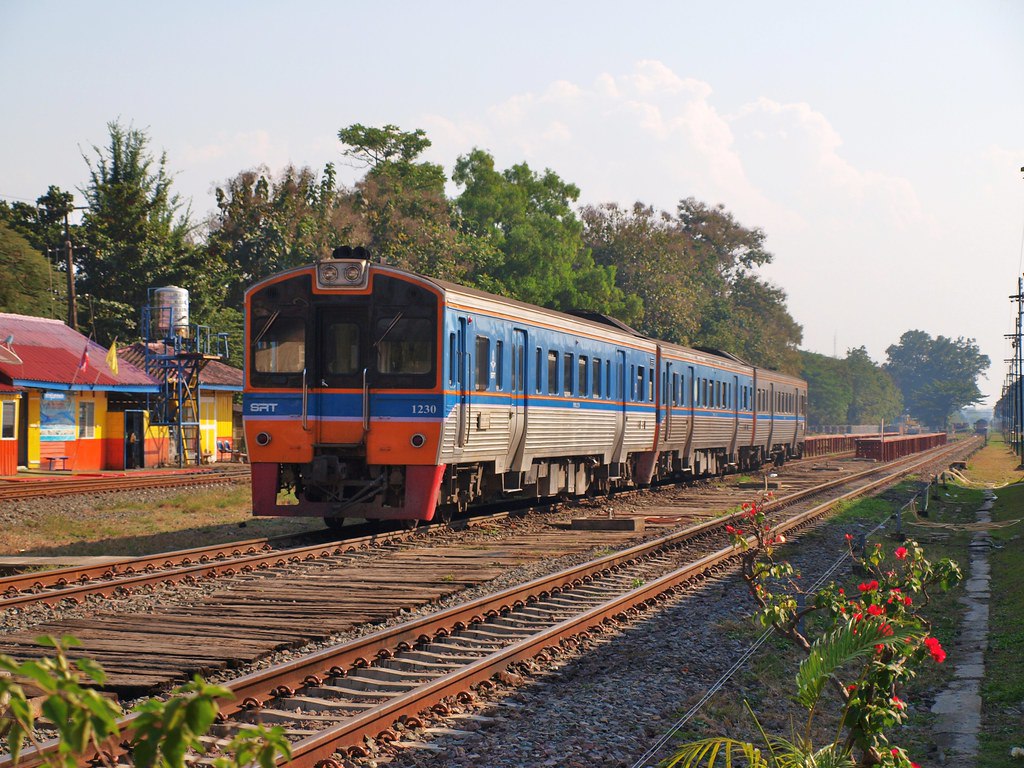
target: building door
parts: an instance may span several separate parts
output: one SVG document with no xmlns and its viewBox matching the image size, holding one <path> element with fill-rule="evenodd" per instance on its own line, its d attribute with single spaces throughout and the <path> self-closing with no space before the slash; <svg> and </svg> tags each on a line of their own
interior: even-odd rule
<svg viewBox="0 0 1024 768">
<path fill-rule="evenodd" d="M 124 412 L 124 468 L 129 469 L 141 468 L 145 466 L 144 431 L 144 411 L 138 410 L 130 410 Z"/>
<path fill-rule="evenodd" d="M 17 450 L 17 462 L 18 466 L 28 467 L 28 423 L 29 419 L 28 396 L 28 392 L 23 392 L 20 397 L 17 404 L 17 439 L 18 443 Z"/>
</svg>

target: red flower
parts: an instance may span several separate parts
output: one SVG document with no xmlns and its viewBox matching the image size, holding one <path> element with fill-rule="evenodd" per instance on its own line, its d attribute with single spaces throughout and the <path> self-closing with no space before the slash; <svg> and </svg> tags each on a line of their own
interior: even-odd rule
<svg viewBox="0 0 1024 768">
<path fill-rule="evenodd" d="M 937 663 L 941 663 L 945 660 L 947 655 L 937 638 L 931 637 L 927 637 L 924 642 L 930 654 Z"/>
<path fill-rule="evenodd" d="M 845 595 L 844 589 L 843 588 L 839 588 L 838 590 L 838 594 L 841 595 Z"/>
<path fill-rule="evenodd" d="M 853 538 L 852 534 L 846 532 L 845 536 L 845 540 L 848 542 L 852 542 Z"/>
<path fill-rule="evenodd" d="M 904 596 L 903 601 L 904 605 L 908 606 L 912 605 L 912 598 L 908 596 Z"/>
<path fill-rule="evenodd" d="M 730 534 L 734 534 L 736 530 L 733 526 L 729 525 L 728 524 L 725 528 L 725 530 Z"/>
<path fill-rule="evenodd" d="M 857 685 L 853 683 L 852 683 L 846 686 L 847 693 L 848 692 L 852 692 L 856 690 L 857 689 Z"/>
<path fill-rule="evenodd" d="M 895 558 L 902 560 L 906 558 L 908 554 L 907 548 L 900 546 L 895 551 Z"/>
<path fill-rule="evenodd" d="M 880 616 L 885 614 L 885 609 L 880 606 L 872 604 L 867 607 L 867 611 L 870 615 L 875 616 Z"/>
<path fill-rule="evenodd" d="M 863 593 L 875 590 L 879 588 L 879 583 L 876 579 L 872 581 L 858 585 L 858 589 Z"/>
<path fill-rule="evenodd" d="M 900 710 L 904 709 L 905 705 L 899 698 L 898 696 L 892 696 L 891 702 L 895 709 Z"/>
</svg>

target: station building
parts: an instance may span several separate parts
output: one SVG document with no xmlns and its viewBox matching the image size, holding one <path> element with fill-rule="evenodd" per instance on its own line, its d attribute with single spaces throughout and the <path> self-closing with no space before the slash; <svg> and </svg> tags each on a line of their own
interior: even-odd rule
<svg viewBox="0 0 1024 768">
<path fill-rule="evenodd" d="M 168 383 L 138 363 L 147 356 L 142 344 L 116 350 L 116 355 L 58 320 L 0 313 L 0 475 L 14 475 L 20 467 L 29 469 L 83 471 L 114 470 L 164 466 L 180 462 L 175 454 L 174 424 L 154 423 L 154 403 L 159 403 L 168 389 Z M 196 427 L 200 435 L 201 453 L 189 456 L 189 463 L 225 461 L 239 452 L 234 436 L 232 397 L 242 389 L 242 372 L 217 361 L 205 361 L 198 376 Z"/>
</svg>

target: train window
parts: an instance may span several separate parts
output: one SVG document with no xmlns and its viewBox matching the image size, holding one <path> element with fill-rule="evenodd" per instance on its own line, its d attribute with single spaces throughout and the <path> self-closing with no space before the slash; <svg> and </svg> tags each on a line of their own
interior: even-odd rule
<svg viewBox="0 0 1024 768">
<path fill-rule="evenodd" d="M 384 317 L 379 319 L 376 327 L 377 367 L 378 372 L 386 374 L 423 374 L 432 372 L 434 360 L 434 321 L 426 318 L 404 318 L 398 315 L 392 318 Z"/>
<path fill-rule="evenodd" d="M 558 360 L 559 354 L 555 351 L 548 351 L 548 394 L 555 395 L 559 392 L 558 385 Z"/>
<path fill-rule="evenodd" d="M 488 389 L 490 380 L 490 338 L 477 335 L 475 343 L 476 369 L 476 376 L 475 387 L 476 391 L 484 391 Z"/>
<path fill-rule="evenodd" d="M 322 360 L 325 372 L 331 375 L 343 375 L 355 373 L 359 370 L 360 362 L 360 336 L 358 324 L 348 321 L 328 322 L 324 326 L 323 333 Z"/>
<path fill-rule="evenodd" d="M 644 366 L 638 366 L 636 369 L 636 375 L 634 387 L 634 398 L 638 403 L 646 399 L 644 394 L 646 375 Z"/>
<path fill-rule="evenodd" d="M 543 368 L 542 364 L 543 358 L 543 352 L 540 347 L 536 347 L 535 350 L 536 363 L 535 368 L 535 392 L 538 394 L 542 392 L 543 382 L 542 380 L 543 376 L 542 372 Z"/>
<path fill-rule="evenodd" d="M 453 385 L 457 382 L 458 378 L 457 374 L 459 361 L 458 360 L 457 337 L 455 333 L 451 333 L 449 339 L 449 383 Z"/>
<path fill-rule="evenodd" d="M 602 378 L 603 374 L 602 361 L 598 358 L 594 358 L 593 363 L 593 397 L 600 398 L 603 396 L 603 382 Z"/>
<path fill-rule="evenodd" d="M 562 391 L 565 396 L 571 396 L 573 391 L 573 372 L 574 364 L 573 355 L 569 353 L 564 353 L 563 358 L 563 383 Z"/>
<path fill-rule="evenodd" d="M 496 378 L 495 383 L 496 389 L 501 390 L 504 388 L 504 366 L 503 341 L 498 339 L 495 343 L 495 368 Z"/>
<path fill-rule="evenodd" d="M 586 397 L 589 393 L 588 381 L 589 375 L 589 357 L 580 355 L 577 362 L 577 394 L 582 397 Z"/>
<path fill-rule="evenodd" d="M 672 402 L 674 406 L 680 404 L 680 378 L 678 373 L 672 373 Z"/>
<path fill-rule="evenodd" d="M 304 317 L 289 317 L 273 314 L 266 320 L 262 333 L 257 335 L 253 345 L 254 367 L 257 373 L 300 373 L 305 367 L 305 338 L 306 330 Z"/>
<path fill-rule="evenodd" d="M 653 367 L 648 369 L 647 386 L 647 398 L 648 402 L 654 402 L 654 371 Z"/>
<path fill-rule="evenodd" d="M 605 366 L 606 398 L 613 398 L 611 372 L 611 361 L 605 361 Z"/>
</svg>

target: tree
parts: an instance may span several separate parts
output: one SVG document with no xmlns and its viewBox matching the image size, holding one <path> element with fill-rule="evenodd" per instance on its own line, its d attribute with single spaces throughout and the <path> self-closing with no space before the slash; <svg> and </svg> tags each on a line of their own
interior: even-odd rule
<svg viewBox="0 0 1024 768">
<path fill-rule="evenodd" d="M 801 351 L 801 375 L 808 383 L 808 423 L 817 427 L 846 424 L 852 396 L 852 387 L 849 379 L 845 360 L 810 352 Z"/>
<path fill-rule="evenodd" d="M 289 165 L 275 177 L 264 167 L 243 171 L 215 190 L 218 213 L 210 220 L 207 247 L 210 255 L 225 265 L 227 305 L 240 311 L 246 288 L 255 281 L 279 271 L 329 256 L 333 248 L 340 243 L 363 237 L 357 221 L 344 209 L 340 208 L 334 166 L 328 163 L 320 176 L 308 167 L 299 168 Z"/>
<path fill-rule="evenodd" d="M 628 295 L 636 296 L 642 303 L 642 316 L 635 321 L 637 329 L 652 337 L 678 343 L 686 343 L 695 338 L 699 327 L 698 306 L 700 302 L 699 285 L 692 278 L 693 257 L 688 248 L 688 242 L 669 215 L 637 201 L 629 211 L 613 203 L 583 208 L 581 214 L 584 230 L 584 241 L 591 250 L 596 264 L 615 268 L 617 285 Z"/>
<path fill-rule="evenodd" d="M 0 220 L 0 271 L 6 278 L 0 281 L 0 312 L 5 312 L 47 317 L 62 317 L 65 310 L 63 302 L 63 276 L 56 274 L 45 257 L 29 244 L 27 240 Z"/>
<path fill-rule="evenodd" d="M 81 292 L 93 295 L 100 310 L 95 314 L 97 339 L 106 344 L 115 336 L 129 338 L 134 335 L 141 307 L 147 303 L 149 288 L 180 282 L 190 290 L 190 296 L 201 313 L 204 304 L 218 304 L 218 297 L 207 298 L 204 294 L 217 286 L 214 277 L 223 270 L 201 258 L 189 239 L 191 228 L 188 209 L 173 191 L 165 153 L 156 160 L 149 152 L 149 136 L 143 131 L 114 122 L 108 124 L 109 144 L 106 148 L 94 147 L 95 161 L 83 154 L 89 169 L 89 184 L 82 190 L 88 205 L 82 226 L 88 250 L 78 261 L 82 269 Z M 204 285 L 196 285 L 196 281 L 206 277 Z"/>
<path fill-rule="evenodd" d="M 446 179 L 442 166 L 419 160 L 420 155 L 432 144 L 421 129 L 406 132 L 391 124 L 378 128 L 355 124 L 339 130 L 339 138 L 346 147 L 342 153 L 368 170 L 346 201 L 354 217 L 363 223 L 365 235 L 352 244 L 365 245 L 376 258 L 404 269 L 447 280 L 471 282 L 471 274 L 486 270 L 498 261 L 498 254 L 487 242 L 467 234 L 445 194 Z"/>
<path fill-rule="evenodd" d="M 990 365 L 989 357 L 982 354 L 974 339 L 960 337 L 955 340 L 940 335 L 935 338 L 920 330 L 910 330 L 903 334 L 898 343 L 887 348 L 888 361 L 885 367 L 901 391 L 907 408 L 913 417 L 930 426 L 944 429 L 950 416 L 965 406 L 980 402 L 983 398 L 976 380 Z"/>
<path fill-rule="evenodd" d="M 753 270 L 773 258 L 764 248 L 764 231 L 741 226 L 723 206 L 711 206 L 689 197 L 678 204 L 675 214 L 661 212 L 637 202 L 629 213 L 615 205 L 585 208 L 582 215 L 585 226 L 584 240 L 593 250 L 597 264 L 614 268 L 618 286 L 626 294 L 641 297 L 644 311 L 637 328 L 651 336 L 685 344 L 724 349 L 754 364 L 795 373 L 799 368 L 797 345 L 803 332 L 785 307 L 785 292 L 759 278 Z"/>
<path fill-rule="evenodd" d="M 848 351 L 845 363 L 851 388 L 851 397 L 846 419 L 846 424 L 876 424 L 882 422 L 894 423 L 902 413 L 902 398 L 890 375 L 874 363 L 867 354 L 866 348 L 862 346 Z"/>
<path fill-rule="evenodd" d="M 496 169 L 493 157 L 483 150 L 477 149 L 457 160 L 453 180 L 464 189 L 455 201 L 465 232 L 489 244 L 502 258 L 485 273 L 481 270 L 472 276 L 476 284 L 486 289 L 524 301 L 559 310 L 582 309 L 606 313 L 632 323 L 640 314 L 641 302 L 638 297 L 626 295 L 615 283 L 615 267 L 597 264 L 582 238 L 583 228 L 572 207 L 579 195 L 579 189 L 550 170 L 538 175 L 523 162 L 501 172 Z"/>
<path fill-rule="evenodd" d="M 801 352 L 801 376 L 808 381 L 808 421 L 817 426 L 836 425 L 894 423 L 902 413 L 902 398 L 890 375 L 870 359 L 865 347 L 848 350 L 846 359 L 830 357 L 810 352 Z"/>
</svg>

